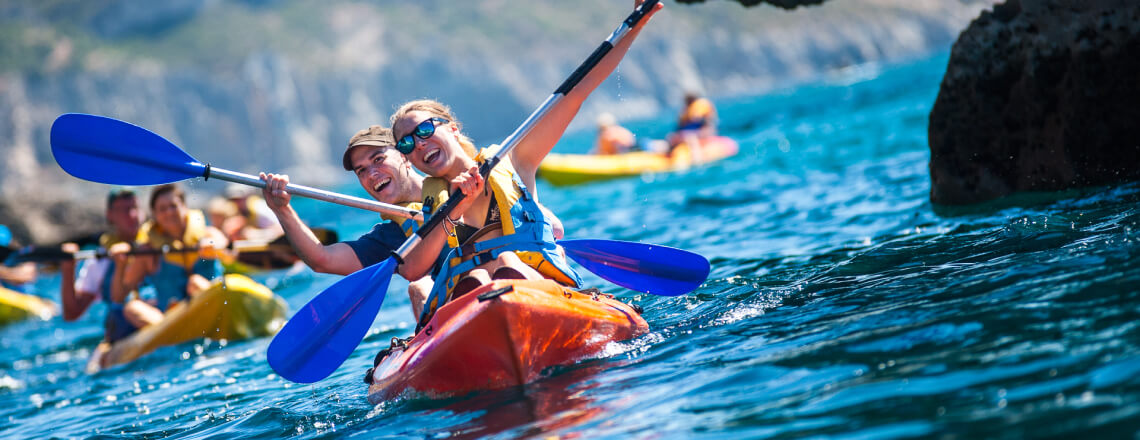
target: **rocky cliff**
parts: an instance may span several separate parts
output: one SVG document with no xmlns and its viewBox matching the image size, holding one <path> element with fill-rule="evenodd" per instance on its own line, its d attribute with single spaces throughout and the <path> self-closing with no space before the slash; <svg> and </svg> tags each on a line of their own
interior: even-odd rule
<svg viewBox="0 0 1140 440">
<path fill-rule="evenodd" d="M 1127 0 L 1009 0 L 974 20 L 953 47 L 949 65 L 930 117 L 929 136 L 931 155 L 932 202 L 947 205 L 973 204 L 1022 191 L 1048 191 L 1129 181 L 1140 178 L 1140 91 L 1140 3 Z"/>
<path fill-rule="evenodd" d="M 50 154 L 48 134 L 52 120 L 64 112 L 96 113 L 130 121 L 161 134 L 202 161 L 238 171 L 285 171 L 298 183 L 327 186 L 349 178 L 338 166 L 341 147 L 353 132 L 372 123 L 384 122 L 395 105 L 412 98 L 431 97 L 450 103 L 478 143 L 497 142 L 538 105 L 628 12 L 611 1 L 545 2 L 533 8 L 519 8 L 498 0 L 463 2 L 426 1 L 378 5 L 350 2 L 265 1 L 217 2 L 182 0 L 161 3 L 122 0 L 61 6 L 53 2 L 0 2 L 0 134 L 0 219 L 26 240 L 50 241 L 99 224 L 104 186 L 82 182 L 59 171 Z M 676 107 L 683 90 L 697 88 L 714 97 L 763 91 L 855 64 L 913 58 L 948 47 L 966 23 L 990 4 L 986 1 L 901 0 L 848 0 L 792 10 L 762 6 L 748 9 L 727 1 L 685 6 L 671 2 L 644 33 L 618 71 L 585 105 L 578 120 L 589 120 L 602 109 L 632 120 Z M 219 191 L 221 184 L 195 183 L 195 191 Z M 768 1 L 784 7 L 813 1 Z"/>
</svg>

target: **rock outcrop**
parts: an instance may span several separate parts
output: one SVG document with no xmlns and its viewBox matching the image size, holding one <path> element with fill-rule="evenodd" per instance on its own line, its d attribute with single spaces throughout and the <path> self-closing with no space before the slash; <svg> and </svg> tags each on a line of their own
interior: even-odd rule
<svg viewBox="0 0 1140 440">
<path fill-rule="evenodd" d="M 931 202 L 944 205 L 972 204 L 1023 191 L 1049 191 L 1122 182 L 1140 179 L 1140 62 L 1140 3 L 1130 0 L 1010 0 L 981 15 L 963 32 L 953 47 L 945 77 L 929 119 Z"/>
<path fill-rule="evenodd" d="M 110 116 L 146 127 L 187 150 L 193 157 L 226 169 L 252 173 L 262 170 L 289 173 L 296 183 L 324 187 L 352 180 L 338 165 L 345 140 L 359 128 L 384 121 L 397 103 L 426 96 L 447 102 L 464 122 L 464 130 L 482 146 L 502 139 L 572 71 L 615 26 L 623 10 L 607 0 L 553 3 L 504 15 L 501 1 L 450 2 L 441 18 L 438 4 L 414 2 L 391 7 L 351 1 L 310 2 L 251 0 L 228 2 L 177 0 L 152 8 L 135 7 L 141 0 L 72 3 L 16 2 L 0 5 L 0 27 L 22 38 L 0 39 L 0 134 L 0 224 L 11 224 L 24 241 L 51 242 L 100 226 L 106 186 L 80 181 L 62 172 L 51 157 L 48 138 L 51 122 L 62 112 L 83 112 Z M 623 119 L 650 118 L 677 106 L 685 89 L 700 88 L 714 97 L 756 93 L 818 77 L 853 65 L 914 59 L 948 47 L 960 30 L 992 0 L 847 0 L 788 10 L 768 7 L 745 9 L 736 4 L 668 5 L 666 12 L 656 16 L 619 68 L 584 105 L 577 121 L 592 121 L 595 114 L 608 110 Z M 405 28 L 406 19 L 427 14 L 445 21 L 447 31 Z M 202 207 L 204 197 L 193 195 L 220 191 L 222 184 L 193 183 L 190 204 Z M 257 38 L 289 44 L 253 45 L 240 40 Z M 775 5 L 809 4 L 813 1 L 772 0 Z"/>
</svg>

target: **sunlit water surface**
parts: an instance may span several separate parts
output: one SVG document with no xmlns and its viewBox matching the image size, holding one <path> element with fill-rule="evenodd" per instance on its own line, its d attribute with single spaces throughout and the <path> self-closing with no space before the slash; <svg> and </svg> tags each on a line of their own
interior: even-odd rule
<svg viewBox="0 0 1140 440">
<path fill-rule="evenodd" d="M 950 434 L 964 437 L 1131 436 L 1140 425 L 1140 218 L 1138 185 L 1090 189 L 965 212 L 936 212 L 929 202 L 927 119 L 945 64 L 945 55 L 908 65 L 859 68 L 794 89 L 758 97 L 718 98 L 723 133 L 740 141 L 742 153 L 728 161 L 690 171 L 570 188 L 539 187 L 541 199 L 560 214 L 570 237 L 634 240 L 689 249 L 711 258 L 713 270 L 708 282 L 690 295 L 670 298 L 633 294 L 589 276 L 587 280 L 643 307 L 651 333 L 611 347 L 604 356 L 552 371 L 550 377 L 525 387 L 444 400 L 406 399 L 370 406 L 361 379 L 374 354 L 392 337 L 409 335 L 412 323 L 403 284 L 394 284 L 372 331 L 353 357 L 330 378 L 315 385 L 295 385 L 275 376 L 264 360 L 268 339 L 222 343 L 205 341 L 164 348 L 130 365 L 88 377 L 80 371 L 101 334 L 99 305 L 79 323 L 28 322 L 0 329 L 0 437 L 283 437 L 446 438 L 547 436 L 685 438 L 769 438 L 808 436 L 900 438 Z M 257 274 L 295 309 L 338 278 L 304 271 Z M 376 218 L 370 213 L 303 200 L 299 210 L 315 225 L 336 227 L 346 238 L 364 232 Z M 628 125 L 644 137 L 662 137 L 672 123 L 672 114 Z M 591 133 L 571 133 L 557 149 L 564 152 L 586 151 Z M 40 290 L 55 297 L 58 276 L 42 279 Z"/>
</svg>

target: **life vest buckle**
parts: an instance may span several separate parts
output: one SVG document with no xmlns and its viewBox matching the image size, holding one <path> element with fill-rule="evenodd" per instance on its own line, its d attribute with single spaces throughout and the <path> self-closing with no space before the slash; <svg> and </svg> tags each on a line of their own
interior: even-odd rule
<svg viewBox="0 0 1140 440">
<path fill-rule="evenodd" d="M 474 255 L 471 261 L 474 261 L 476 267 L 480 266 L 484 264 L 495 260 L 496 256 L 490 251 L 479 253 Z"/>
</svg>

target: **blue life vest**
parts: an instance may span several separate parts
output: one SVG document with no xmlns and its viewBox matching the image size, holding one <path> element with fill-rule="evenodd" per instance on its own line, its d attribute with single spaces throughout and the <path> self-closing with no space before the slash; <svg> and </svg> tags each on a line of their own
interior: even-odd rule
<svg viewBox="0 0 1140 440">
<path fill-rule="evenodd" d="M 552 226 L 517 174 L 508 158 L 503 160 L 487 178 L 487 184 L 493 192 L 500 209 L 502 236 L 463 245 L 449 239 L 448 246 L 442 249 L 442 262 L 438 274 L 434 277 L 435 283 L 421 314 L 419 323 L 424 323 L 440 307 L 450 299 L 450 293 L 461 276 L 480 265 L 495 260 L 504 252 L 515 252 L 523 262 L 534 268 L 544 276 L 566 285 L 577 286 L 581 283 L 580 276 L 568 263 L 554 238 Z M 444 190 L 431 195 L 433 185 L 430 178 L 425 180 L 424 193 L 436 197 L 437 208 L 447 200 L 446 183 L 442 186 Z"/>
</svg>

